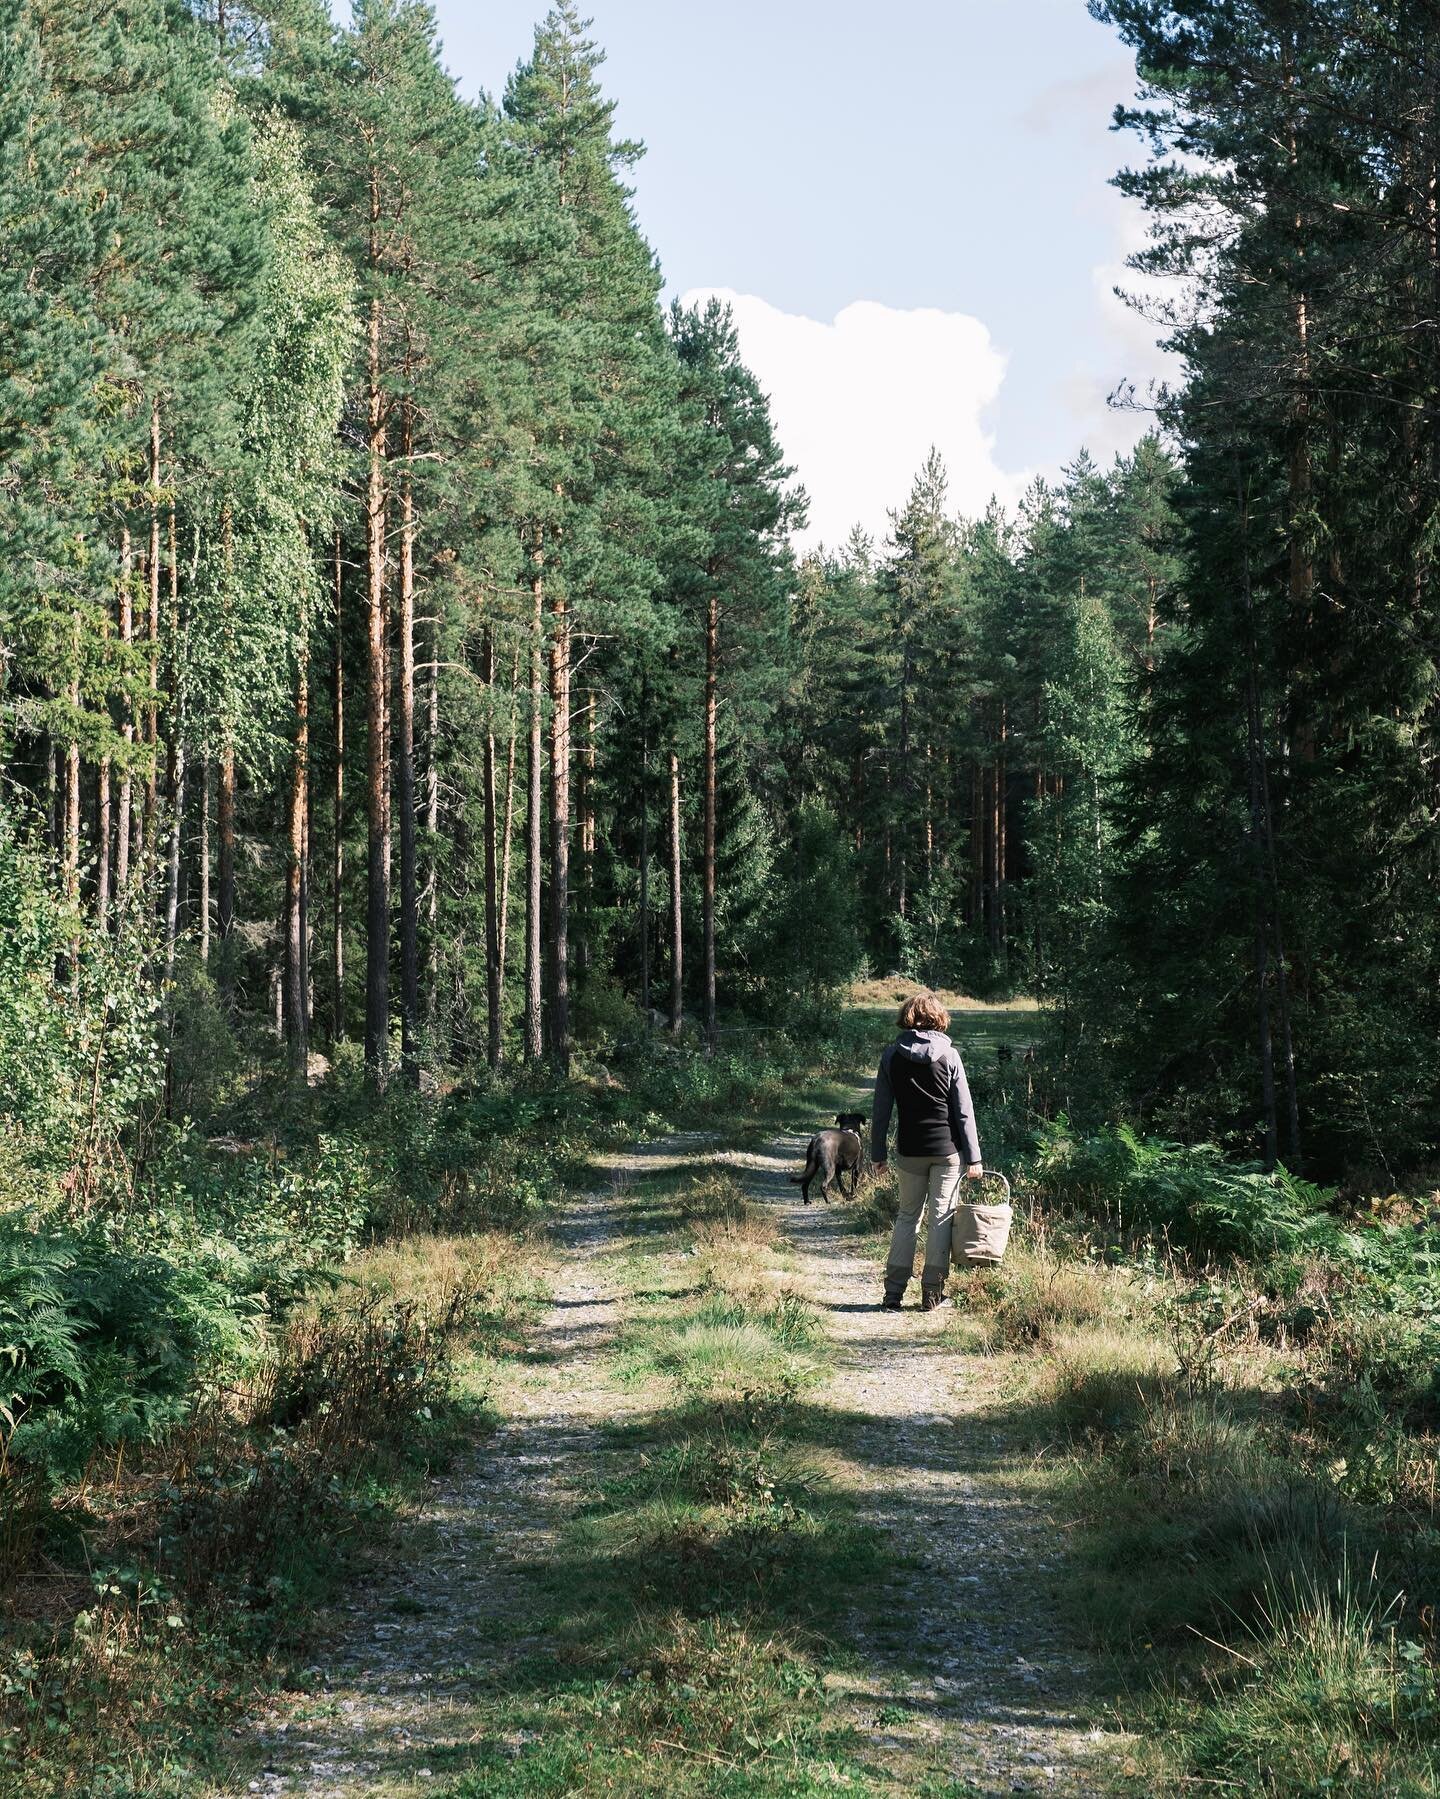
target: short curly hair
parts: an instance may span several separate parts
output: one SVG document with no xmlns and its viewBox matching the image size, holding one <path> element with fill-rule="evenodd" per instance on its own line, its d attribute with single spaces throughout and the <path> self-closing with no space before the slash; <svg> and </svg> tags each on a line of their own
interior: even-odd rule
<svg viewBox="0 0 1440 1799">
<path fill-rule="evenodd" d="M 933 990 L 923 990 L 910 996 L 901 1007 L 898 1017 L 898 1024 L 901 1029 L 932 1029 L 944 1032 L 949 1026 L 949 1014 L 938 995 Z"/>
</svg>

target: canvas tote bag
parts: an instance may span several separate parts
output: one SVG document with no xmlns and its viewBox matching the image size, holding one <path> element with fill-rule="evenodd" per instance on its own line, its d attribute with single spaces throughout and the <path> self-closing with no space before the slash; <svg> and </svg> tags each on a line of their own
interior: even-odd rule
<svg viewBox="0 0 1440 1799">
<path fill-rule="evenodd" d="M 952 1235 L 953 1257 L 956 1262 L 980 1266 L 997 1264 L 1002 1260 L 1008 1244 L 1013 1218 L 1009 1183 L 1005 1175 L 986 1170 L 981 1182 L 998 1182 L 1004 1194 L 1001 1203 L 958 1204 Z"/>
</svg>

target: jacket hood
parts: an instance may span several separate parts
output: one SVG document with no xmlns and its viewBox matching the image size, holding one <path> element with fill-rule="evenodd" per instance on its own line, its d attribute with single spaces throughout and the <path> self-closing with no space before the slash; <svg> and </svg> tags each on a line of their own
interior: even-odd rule
<svg viewBox="0 0 1440 1799">
<path fill-rule="evenodd" d="M 903 1030 L 896 1041 L 895 1048 L 897 1054 L 915 1062 L 942 1061 L 952 1048 L 951 1039 L 944 1033 L 937 1030 Z"/>
</svg>

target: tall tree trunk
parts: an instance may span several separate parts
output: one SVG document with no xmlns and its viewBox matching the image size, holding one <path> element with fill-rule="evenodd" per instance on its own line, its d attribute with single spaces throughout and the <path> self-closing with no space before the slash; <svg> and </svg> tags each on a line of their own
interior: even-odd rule
<svg viewBox="0 0 1440 1799">
<path fill-rule="evenodd" d="M 124 905 L 129 884 L 130 872 L 132 797 L 131 753 L 135 735 L 133 700 L 122 700 L 121 736 L 124 744 L 116 807 L 114 892 L 118 903 Z M 120 585 L 118 599 L 118 620 L 122 659 L 126 660 L 133 637 L 133 558 L 129 525 L 121 526 Z"/>
<path fill-rule="evenodd" d="M 1008 737 L 1008 705 L 1002 700 L 997 765 L 997 854 L 996 883 L 999 947 L 1003 955 L 1008 949 Z"/>
<path fill-rule="evenodd" d="M 165 951 L 167 980 L 173 977 L 180 922 L 183 828 L 185 789 L 185 745 L 186 713 L 181 641 L 180 590 L 176 514 L 172 503 L 168 513 L 168 574 L 169 600 L 167 625 L 170 649 L 170 709 L 166 788 L 170 809 L 167 855 L 165 916 Z"/>
<path fill-rule="evenodd" d="M 222 943 L 228 940 L 234 929 L 236 904 L 236 759 L 233 745 L 228 743 L 222 748 L 218 778 L 218 861 L 217 932 Z"/>
<path fill-rule="evenodd" d="M 306 949 L 308 862 L 307 829 L 309 753 L 309 705 L 308 650 L 303 623 L 296 675 L 295 730 L 287 826 L 284 941 L 284 1010 L 289 1070 L 294 1083 L 304 1085 L 308 1072 L 308 975 Z"/>
<path fill-rule="evenodd" d="M 186 762 L 184 745 L 178 726 L 167 750 L 167 789 L 171 810 L 168 835 L 165 898 L 165 962 L 167 980 L 173 977 L 179 933 L 183 819 L 184 815 Z"/>
<path fill-rule="evenodd" d="M 642 682 L 641 721 L 640 821 L 640 880 L 639 909 L 641 968 L 641 999 L 648 1032 L 650 1024 L 651 994 L 650 907 L 649 884 L 650 879 L 649 758 L 649 691 L 648 677 Z"/>
<path fill-rule="evenodd" d="M 1276 989 L 1280 1013 L 1282 1064 L 1285 1080 L 1288 1151 L 1293 1169 L 1298 1172 L 1303 1164 L 1288 974 L 1280 910 L 1280 893 L 1273 810 L 1271 804 L 1263 705 L 1259 681 L 1260 649 L 1256 625 L 1249 539 L 1249 508 L 1243 475 L 1237 467 L 1236 476 L 1241 523 L 1246 617 L 1247 677 L 1247 733 L 1251 806 L 1251 844 L 1256 882 L 1256 975 L 1260 990 L 1260 1046 L 1266 1127 L 1266 1166 L 1272 1166 L 1278 1152 L 1272 1034 L 1268 1000 L 1269 969 L 1266 948 L 1271 930 L 1274 934 Z"/>
<path fill-rule="evenodd" d="M 1265 785 L 1261 701 L 1258 674 L 1259 648 L 1255 628 L 1249 542 L 1249 506 L 1244 477 L 1237 461 L 1236 482 L 1242 546 L 1246 616 L 1245 696 L 1247 737 L 1247 773 L 1250 817 L 1248 834 L 1252 880 L 1253 948 L 1264 1139 L 1264 1167 L 1273 1169 L 1278 1157 L 1278 1138 L 1270 1000 L 1269 891 L 1266 862 Z"/>
<path fill-rule="evenodd" d="M 145 739 L 150 751 L 144 800 L 141 879 L 146 878 L 153 855 L 158 827 L 159 727 L 160 582 L 161 521 L 160 511 L 161 437 L 160 406 L 158 396 L 152 403 L 150 426 L 150 516 L 147 571 L 148 581 L 148 693 L 145 722 Z"/>
<path fill-rule="evenodd" d="M 333 984 L 332 1038 L 336 1044 L 345 1040 L 344 857 L 345 803 L 345 710 L 343 620 L 343 578 L 340 531 L 336 528 L 334 544 L 334 652 L 332 714 L 334 749 L 332 804 L 333 845 L 331 879 L 332 980 Z"/>
<path fill-rule="evenodd" d="M 1311 360 L 1311 306 L 1304 275 L 1306 261 L 1305 220 L 1298 206 L 1291 219 L 1296 280 L 1290 299 L 1295 358 L 1287 480 L 1287 531 L 1289 542 L 1289 600 L 1306 659 L 1310 656 L 1315 578 L 1314 531 L 1309 517 L 1313 501 L 1313 474 L 1310 436 L 1313 414 L 1313 390 Z M 1297 194 L 1300 190 L 1299 157 L 1300 134 L 1297 69 L 1299 53 L 1298 33 L 1283 48 L 1284 86 L 1293 106 L 1286 126 L 1292 187 Z M 1313 760 L 1316 753 L 1315 721 L 1311 713 L 1313 693 L 1304 694 L 1304 711 L 1294 738 L 1295 754 L 1304 761 Z M 1305 685 L 1312 670 L 1303 666 L 1299 672 Z"/>
<path fill-rule="evenodd" d="M 968 918 L 972 926 L 979 926 L 983 923 L 984 909 L 984 849 L 983 782 L 980 764 L 977 757 L 971 764 L 970 777 L 970 882 Z"/>
<path fill-rule="evenodd" d="M 550 1043 L 552 1060 L 562 1073 L 569 1073 L 571 1051 L 569 1005 L 569 838 L 571 819 L 571 648 L 569 608 L 562 589 L 552 594 L 552 637 L 550 671 L 551 731 L 550 885 L 549 889 Z"/>
<path fill-rule="evenodd" d="M 524 1048 L 527 1061 L 537 1062 L 543 1054 L 543 1014 L 541 921 L 543 774 L 542 716 L 543 712 L 542 680 L 544 617 L 543 544 L 538 542 L 532 553 L 533 575 L 529 686 L 530 702 L 527 759 L 528 808 L 527 833 L 526 946 L 524 1028 Z"/>
<path fill-rule="evenodd" d="M 497 856 L 496 766 L 494 722 L 495 686 L 495 653 L 493 631 L 487 627 L 484 645 L 484 663 L 488 709 L 484 747 L 483 781 L 484 793 L 484 900 L 487 1006 L 487 1063 L 493 1070 L 501 1065 L 503 1052 L 499 906 Z"/>
<path fill-rule="evenodd" d="M 1258 700 L 1253 669 L 1247 681 L 1247 706 L 1249 778 L 1251 815 L 1250 838 L 1253 883 L 1254 959 L 1264 1135 L 1264 1167 L 1271 1170 L 1277 1162 L 1278 1142 L 1271 1014 L 1267 903 L 1264 877 L 1262 807 L 1259 767 Z"/>
<path fill-rule="evenodd" d="M 669 874 L 670 896 L 670 1010 L 669 1029 L 678 1035 L 683 1025 L 683 915 L 681 877 L 682 868 L 680 774 L 678 754 L 672 750 L 669 755 Z"/>
<path fill-rule="evenodd" d="M 111 893 L 112 813 L 112 775 L 110 754 L 101 756 L 97 772 L 96 817 L 97 861 L 95 907 L 97 923 L 102 930 L 108 928 Z"/>
<path fill-rule="evenodd" d="M 79 898 L 81 794 L 81 759 L 78 738 L 73 736 L 67 741 L 65 752 L 63 794 L 63 884 L 66 895 L 73 901 Z M 67 698 L 73 715 L 79 713 L 81 697 L 79 669 L 81 650 L 81 620 L 78 610 L 72 618 L 72 672 L 67 688 Z"/>
<path fill-rule="evenodd" d="M 518 733 L 520 652 L 517 648 L 512 666 L 510 689 L 511 703 L 508 741 L 499 906 L 498 956 L 502 995 L 508 969 L 508 933 L 512 862 L 515 779 Z"/>
<path fill-rule="evenodd" d="M 897 913 L 902 920 L 908 916 L 910 860 L 909 854 L 913 807 L 913 772 L 911 766 L 911 735 L 910 720 L 913 668 L 910 634 L 902 628 L 902 650 L 897 757 L 899 770 L 900 816 L 897 822 L 897 874 L 898 882 Z"/>
<path fill-rule="evenodd" d="M 64 751 L 51 732 L 47 731 L 45 741 L 45 824 L 47 845 L 57 859 L 63 859 L 64 829 Z"/>
<path fill-rule="evenodd" d="M 576 954 L 577 966 L 582 974 L 589 970 L 591 955 L 591 935 L 594 913 L 594 871 L 596 840 L 595 778 L 596 762 L 596 697 L 593 690 L 588 693 L 582 715 L 584 719 L 583 748 L 580 760 L 579 803 L 582 866 L 581 879 L 580 931 Z"/>
<path fill-rule="evenodd" d="M 439 701 L 440 623 L 438 617 L 431 624 L 429 663 L 426 692 L 426 755 L 425 786 L 426 876 L 424 887 L 427 980 L 425 998 L 426 1017 L 433 1029 L 437 1012 L 441 956 L 438 924 L 440 791 L 439 780 Z"/>
<path fill-rule="evenodd" d="M 717 803 L 716 782 L 719 633 L 719 593 L 713 579 L 708 584 L 705 633 L 705 659 L 703 783 L 704 828 L 702 890 L 704 1025 L 707 1044 L 713 1052 L 718 1042 L 718 1022 L 716 998 L 716 954 L 715 931 L 717 829 Z"/>
<path fill-rule="evenodd" d="M 200 934 L 199 951 L 202 965 L 208 966 L 211 944 L 212 894 L 211 810 L 210 795 L 210 763 L 207 757 L 201 764 L 201 803 L 199 833 Z"/>
<path fill-rule="evenodd" d="M 399 813 L 401 1013 L 402 1063 L 406 1081 L 415 1086 L 419 1078 L 419 908 L 414 762 L 415 661 L 414 656 L 414 550 L 416 530 L 412 477 L 412 417 L 408 398 L 402 406 L 400 500 L 398 742 L 396 750 L 397 804 Z"/>
<path fill-rule="evenodd" d="M 385 397 L 381 382 L 381 313 L 378 299 L 371 300 L 367 327 L 368 457 L 366 503 L 367 614 L 367 874 L 365 1061 L 373 1081 L 383 1085 L 388 1057 L 389 1005 L 390 827 L 387 728 L 388 625 L 386 590 L 386 430 Z M 378 258 L 379 208 L 378 181 L 371 180 L 372 262 Z"/>
</svg>

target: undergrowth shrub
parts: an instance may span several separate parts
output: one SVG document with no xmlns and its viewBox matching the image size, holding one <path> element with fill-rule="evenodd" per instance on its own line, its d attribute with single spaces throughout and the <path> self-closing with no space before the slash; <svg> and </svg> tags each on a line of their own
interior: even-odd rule
<svg viewBox="0 0 1440 1799">
<path fill-rule="evenodd" d="M 1104 1223 L 1120 1234 L 1152 1236 L 1177 1249 L 1256 1259 L 1323 1244 L 1335 1234 L 1329 1210 L 1334 1194 L 1280 1168 L 1271 1173 L 1228 1162 L 1214 1144 L 1185 1145 L 1140 1137 L 1125 1124 L 1083 1139 L 1073 1136 L 1064 1119 L 1041 1129 L 1033 1176 L 1046 1201 L 1064 1213 L 1079 1213 Z"/>
</svg>

